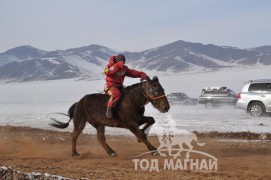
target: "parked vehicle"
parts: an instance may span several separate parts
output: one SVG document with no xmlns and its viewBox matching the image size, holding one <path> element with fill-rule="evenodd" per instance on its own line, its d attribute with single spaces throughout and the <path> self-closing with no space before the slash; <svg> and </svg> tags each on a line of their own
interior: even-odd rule
<svg viewBox="0 0 271 180">
<path fill-rule="evenodd" d="M 168 95 L 167 96 L 169 103 L 174 104 L 192 105 L 197 105 L 198 101 L 198 99 L 194 98 L 192 98 L 188 97 L 185 93 L 172 93 Z"/>
<path fill-rule="evenodd" d="M 258 116 L 262 116 L 268 112 L 271 112 L 271 80 L 253 80 L 246 82 L 244 86 L 243 87 L 242 92 L 238 94 L 238 100 L 237 105 L 239 109 L 241 109 L 245 110 L 253 116 L 258 117 Z"/>
<path fill-rule="evenodd" d="M 233 105 L 234 107 L 236 106 L 237 98 L 237 94 L 233 91 L 229 89 L 226 87 L 207 87 L 201 91 L 203 92 L 199 98 L 199 104 L 205 104 L 206 109 L 207 108 L 210 108 L 214 106 L 223 105 Z"/>
</svg>

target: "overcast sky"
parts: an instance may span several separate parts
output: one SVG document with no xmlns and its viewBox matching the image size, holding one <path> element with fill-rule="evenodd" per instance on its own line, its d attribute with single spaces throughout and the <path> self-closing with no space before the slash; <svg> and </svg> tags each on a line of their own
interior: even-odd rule
<svg viewBox="0 0 271 180">
<path fill-rule="evenodd" d="M 63 50 L 68 48 L 79 47 L 92 44 L 99 44 L 116 50 L 125 51 L 137 51 L 144 50 L 180 40 L 210 44 L 232 46 L 243 48 L 253 47 L 265 45 L 271 45 L 271 0 L 0 0 L 0 52 L 3 52 L 11 48 L 22 45 L 30 45 L 45 50 Z"/>
</svg>

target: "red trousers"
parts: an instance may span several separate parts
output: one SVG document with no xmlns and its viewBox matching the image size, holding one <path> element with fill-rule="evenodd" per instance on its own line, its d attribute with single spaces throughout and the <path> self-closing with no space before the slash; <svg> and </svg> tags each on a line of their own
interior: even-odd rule
<svg viewBox="0 0 271 180">
<path fill-rule="evenodd" d="M 120 99 L 122 94 L 121 94 L 120 90 L 116 87 L 111 87 L 110 89 L 106 89 L 105 87 L 105 93 L 110 96 L 110 98 L 107 104 L 107 108 L 115 107 L 118 102 Z"/>
</svg>

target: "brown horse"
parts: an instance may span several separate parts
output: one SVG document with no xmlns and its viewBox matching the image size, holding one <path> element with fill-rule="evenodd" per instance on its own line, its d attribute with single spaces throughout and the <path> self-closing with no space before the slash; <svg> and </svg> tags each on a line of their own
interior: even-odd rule
<svg viewBox="0 0 271 180">
<path fill-rule="evenodd" d="M 148 78 L 144 81 L 127 87 L 122 90 L 122 98 L 115 110 L 114 118 L 109 120 L 106 116 L 106 104 L 110 96 L 103 94 L 92 94 L 84 96 L 79 102 L 72 105 L 68 112 L 70 119 L 68 123 L 64 123 L 57 121 L 51 125 L 58 128 L 67 128 L 72 118 L 74 123 L 74 129 L 72 133 L 72 156 L 80 156 L 76 149 L 76 142 L 78 137 L 84 128 L 86 123 L 89 122 L 92 126 L 96 128 L 98 140 L 111 157 L 117 156 L 116 152 L 106 143 L 105 136 L 105 126 L 125 128 L 129 129 L 138 139 L 140 142 L 144 142 L 150 152 L 154 155 L 158 154 L 156 148 L 152 146 L 148 140 L 144 131 L 153 124 L 156 122 L 153 117 L 144 116 L 145 106 L 150 101 L 154 107 L 163 113 L 168 112 L 170 107 L 167 99 L 165 95 L 164 90 L 159 82 L 158 78 L 154 77 L 152 80 Z M 141 130 L 138 126 L 146 124 Z"/>
</svg>

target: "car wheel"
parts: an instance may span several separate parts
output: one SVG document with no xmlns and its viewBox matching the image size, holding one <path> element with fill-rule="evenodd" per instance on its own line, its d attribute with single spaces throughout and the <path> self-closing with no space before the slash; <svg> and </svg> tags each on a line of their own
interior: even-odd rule
<svg viewBox="0 0 271 180">
<path fill-rule="evenodd" d="M 206 102 L 205 105 L 206 108 L 208 109 L 212 108 L 213 104 L 212 106 L 212 102 Z"/>
<path fill-rule="evenodd" d="M 249 107 L 249 111 L 251 115 L 256 117 L 263 116 L 266 112 L 265 108 L 263 104 L 259 102 L 256 102 L 252 103 Z"/>
</svg>

